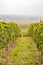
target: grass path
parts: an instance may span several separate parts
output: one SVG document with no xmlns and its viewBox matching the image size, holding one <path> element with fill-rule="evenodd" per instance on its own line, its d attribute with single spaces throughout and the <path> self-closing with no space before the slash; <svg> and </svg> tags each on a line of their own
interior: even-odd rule
<svg viewBox="0 0 43 65">
<path fill-rule="evenodd" d="M 38 65 L 36 59 L 39 55 L 38 49 L 37 48 L 35 44 L 31 38 L 29 37 L 23 37 L 19 38 L 19 39 L 12 53 L 10 61 L 11 61 L 11 64 L 8 65 Z"/>
</svg>

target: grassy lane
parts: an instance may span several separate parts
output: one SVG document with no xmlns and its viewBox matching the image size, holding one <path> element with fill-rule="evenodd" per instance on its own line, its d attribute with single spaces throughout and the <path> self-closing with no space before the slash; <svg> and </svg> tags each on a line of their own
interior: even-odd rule
<svg viewBox="0 0 43 65">
<path fill-rule="evenodd" d="M 37 56 L 38 58 L 39 53 L 37 48 L 35 44 L 31 38 L 25 37 L 21 37 L 18 41 L 18 42 L 16 46 L 13 51 L 13 53 L 12 53 L 10 61 L 11 61 L 11 64 L 8 65 L 38 65 L 36 60 L 35 60 Z"/>
</svg>

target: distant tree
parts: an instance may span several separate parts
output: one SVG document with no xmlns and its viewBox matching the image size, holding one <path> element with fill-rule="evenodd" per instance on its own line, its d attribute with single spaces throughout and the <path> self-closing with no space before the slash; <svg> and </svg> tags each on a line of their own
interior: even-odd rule
<svg viewBox="0 0 43 65">
<path fill-rule="evenodd" d="M 39 21 L 42 22 L 42 20 Z"/>
</svg>

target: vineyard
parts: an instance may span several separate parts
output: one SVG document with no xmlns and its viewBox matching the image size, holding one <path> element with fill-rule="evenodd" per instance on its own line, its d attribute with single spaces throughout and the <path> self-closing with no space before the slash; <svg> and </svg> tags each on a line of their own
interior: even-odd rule
<svg viewBox="0 0 43 65">
<path fill-rule="evenodd" d="M 32 37 L 36 44 L 38 49 L 42 56 L 43 54 L 43 22 L 39 22 L 41 23 L 35 23 L 30 25 L 28 31 L 27 32 L 27 36 L 28 36 Z"/>
<path fill-rule="evenodd" d="M 6 45 L 12 40 L 15 38 L 17 37 L 15 36 L 19 37 L 17 36 L 21 36 L 21 31 L 17 24 L 10 22 L 11 23 L 0 22 L 0 41 L 1 45 L 0 43 L 0 49 L 4 47 L 6 46 L 4 45 Z"/>
<path fill-rule="evenodd" d="M 29 25 L 27 24 L 23 25 L 25 24 L 21 25 L 19 25 L 13 22 L 8 22 L 0 21 L 0 65 L 43 65 L 43 22 L 35 23 Z"/>
</svg>

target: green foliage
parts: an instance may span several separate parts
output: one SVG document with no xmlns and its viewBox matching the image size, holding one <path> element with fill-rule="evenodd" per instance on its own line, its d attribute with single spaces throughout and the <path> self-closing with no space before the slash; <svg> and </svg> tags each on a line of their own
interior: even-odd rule
<svg viewBox="0 0 43 65">
<path fill-rule="evenodd" d="M 33 38 L 36 43 L 38 49 L 43 55 L 43 22 L 38 22 L 40 23 L 34 23 L 30 25 L 28 31 L 27 32 L 27 36 L 29 36 Z"/>
<path fill-rule="evenodd" d="M 4 47 L 5 47 L 6 43 L 7 44 L 16 37 L 21 36 L 21 31 L 18 25 L 13 22 L 1 22 L 0 20 L 0 49 Z"/>
</svg>

